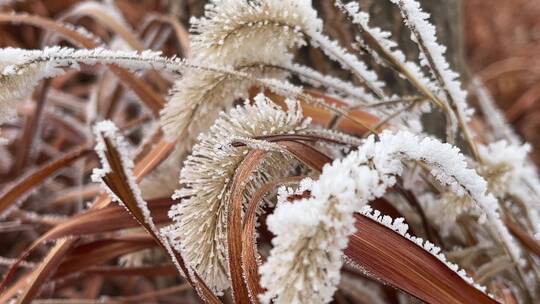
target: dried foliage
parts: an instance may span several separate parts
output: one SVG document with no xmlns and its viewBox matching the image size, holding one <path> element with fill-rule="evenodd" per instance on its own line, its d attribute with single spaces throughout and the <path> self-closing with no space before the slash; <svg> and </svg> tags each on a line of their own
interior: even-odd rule
<svg viewBox="0 0 540 304">
<path fill-rule="evenodd" d="M 466 49 L 472 72 L 483 81 L 504 113 L 508 120 L 515 128 L 518 133 L 534 146 L 533 158 L 536 164 L 540 164 L 540 155 L 536 152 L 540 146 L 540 138 L 538 134 L 539 100 L 540 92 L 538 84 L 540 79 L 539 74 L 539 61 L 537 56 L 540 45 L 540 38 L 538 34 L 538 27 L 540 23 L 540 2 L 519 0 L 503 1 L 494 6 L 482 0 L 464 1 L 464 27 L 468 29 L 466 40 Z"/>
<path fill-rule="evenodd" d="M 350 1 L 268 0 L 214 0 L 204 6 L 202 1 L 0 1 L 0 235 L 1 303 L 147 303 L 406 303 L 420 301 L 431 303 L 536 303 L 540 298 L 540 178 L 529 154 L 533 151 L 505 120 L 522 119 L 538 97 L 534 86 L 503 114 L 487 89 L 508 75 L 536 69 L 515 58 L 495 62 L 508 56 L 527 56 L 518 50 L 505 50 L 488 58 L 475 53 L 491 41 L 483 41 L 486 31 L 497 31 L 468 15 L 468 22 L 477 24 L 468 39 L 476 71 L 468 87 L 452 65 L 431 18 L 416 0 L 388 0 L 385 8 L 394 11 L 395 18 L 379 29 L 362 3 Z M 405 35 L 397 37 L 389 32 L 392 26 L 403 28 Z M 320 64 L 306 65 L 305 54 L 317 57 Z M 344 19 L 343 28 L 324 18 L 330 16 Z M 499 97 L 516 96 L 498 88 Z M 483 4 L 472 0 L 466 6 L 479 7 Z M 347 38 L 328 35 L 347 32 Z M 397 78 L 407 89 L 394 85 Z M 332 74 L 320 67 L 332 66 Z M 483 70 L 478 67 L 496 62 Z"/>
</svg>

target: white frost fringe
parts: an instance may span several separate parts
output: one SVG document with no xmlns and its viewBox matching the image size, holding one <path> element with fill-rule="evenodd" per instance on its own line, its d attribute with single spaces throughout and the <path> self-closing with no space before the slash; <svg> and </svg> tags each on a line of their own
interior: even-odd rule
<svg viewBox="0 0 540 304">
<path fill-rule="evenodd" d="M 346 157 L 326 166 L 317 181 L 310 182 L 311 198 L 299 200 L 293 204 L 285 201 L 279 202 L 274 214 L 270 215 L 267 222 L 269 228 L 276 236 L 272 242 L 274 246 L 267 261 L 261 268 L 261 283 L 268 291 L 260 298 L 266 303 L 275 298 L 276 303 L 301 303 L 308 302 L 325 303 L 330 301 L 339 281 L 342 262 L 342 251 L 346 246 L 350 235 L 355 232 L 353 212 L 359 210 L 370 201 L 385 194 L 386 189 L 396 184 L 396 176 L 401 175 L 404 168 L 402 161 L 411 160 L 423 162 L 431 168 L 431 174 L 442 184 L 447 186 L 459 196 L 467 195 L 483 210 L 491 227 L 497 234 L 515 262 L 521 262 L 521 252 L 499 217 L 497 201 L 493 195 L 487 193 L 487 183 L 475 170 L 467 168 L 466 159 L 457 148 L 430 138 L 422 139 L 412 133 L 403 131 L 393 134 L 388 131 L 381 133 L 379 143 L 371 135 L 357 151 L 351 153 Z"/>
<path fill-rule="evenodd" d="M 366 205 L 361 209 L 360 213 L 376 221 L 406 238 L 434 256 L 442 262 L 449 268 L 455 272 L 465 281 L 479 290 L 485 293 L 487 292 L 487 288 L 474 282 L 473 278 L 468 275 L 464 269 L 460 269 L 460 266 L 447 260 L 446 256 L 441 252 L 441 248 L 430 242 L 419 237 L 412 236 L 407 232 L 409 227 L 404 222 L 403 218 L 392 219 L 390 216 L 384 215 L 379 211 L 374 209 L 370 206 Z"/>
<path fill-rule="evenodd" d="M 180 266 L 179 262 L 175 255 L 169 239 L 167 230 L 165 228 L 158 230 L 152 217 L 146 201 L 142 197 L 141 191 L 138 185 L 133 172 L 134 163 L 128 150 L 128 144 L 118 130 L 115 124 L 109 120 L 98 122 L 94 128 L 96 143 L 95 150 L 100 159 L 101 168 L 94 168 L 91 178 L 95 182 L 101 183 L 103 187 L 113 200 L 119 203 L 129 210 L 110 188 L 103 182 L 102 178 L 107 174 L 111 172 L 111 167 L 106 156 L 106 152 L 105 137 L 115 146 L 119 154 L 124 172 L 127 178 L 127 182 L 135 198 L 138 207 L 141 211 L 145 222 L 150 228 L 155 235 L 159 238 L 161 243 L 169 254 L 173 263 L 180 275 L 184 276 L 193 274 L 185 274 Z"/>
<path fill-rule="evenodd" d="M 181 59 L 162 57 L 160 52 L 148 51 L 139 52 L 133 51 L 112 51 L 101 48 L 91 49 L 76 49 L 54 46 L 39 50 L 27 50 L 15 48 L 0 48 L 0 123 L 8 120 L 14 116 L 13 101 L 27 96 L 31 90 L 40 80 L 57 76 L 63 74 L 66 68 L 79 68 L 79 63 L 91 65 L 100 64 L 110 64 L 134 70 L 143 69 L 160 69 L 178 72 L 183 64 Z"/>
<path fill-rule="evenodd" d="M 462 87 L 461 83 L 458 78 L 459 76 L 456 72 L 452 70 L 445 57 L 446 47 L 441 45 L 437 42 L 436 29 L 434 25 L 429 22 L 430 15 L 424 12 L 421 8 L 420 4 L 415 0 L 389 0 L 399 7 L 405 23 L 412 31 L 412 40 L 419 45 L 421 58 L 420 63 L 424 66 L 428 66 L 441 87 L 448 95 L 448 102 L 454 105 L 457 110 L 456 114 L 466 122 L 468 122 L 475 111 L 467 104 L 467 93 Z"/>
</svg>

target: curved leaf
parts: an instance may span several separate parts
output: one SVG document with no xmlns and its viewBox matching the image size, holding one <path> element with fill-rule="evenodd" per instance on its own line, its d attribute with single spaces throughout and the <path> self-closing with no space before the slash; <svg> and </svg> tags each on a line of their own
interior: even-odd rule
<svg viewBox="0 0 540 304">
<path fill-rule="evenodd" d="M 236 303 L 258 303 L 258 299 L 255 297 L 250 298 L 243 273 L 242 256 L 243 246 L 247 244 L 242 243 L 242 218 L 244 191 L 253 170 L 263 159 L 267 152 L 260 150 L 252 150 L 246 156 L 242 162 L 238 167 L 234 176 L 231 191 L 231 205 L 229 206 L 228 229 L 228 242 L 229 266 L 233 292 L 233 297 Z"/>
<path fill-rule="evenodd" d="M 428 303 L 438 304 L 457 303 L 488 303 L 492 304 L 497 302 L 465 281 L 461 277 L 433 255 L 409 240 L 390 229 L 365 216 L 356 215 L 356 225 L 358 232 L 351 236 L 345 254 L 371 276 L 402 290 Z"/>
</svg>

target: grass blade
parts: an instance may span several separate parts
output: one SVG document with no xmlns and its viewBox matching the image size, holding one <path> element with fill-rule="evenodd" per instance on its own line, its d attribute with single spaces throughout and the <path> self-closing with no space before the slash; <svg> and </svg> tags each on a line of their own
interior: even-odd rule
<svg viewBox="0 0 540 304">
<path fill-rule="evenodd" d="M 428 303 L 498 303 L 465 281 L 461 277 L 431 254 L 427 252 L 422 248 L 386 227 L 364 216 L 358 215 L 356 225 L 358 231 L 349 240 L 349 245 L 345 252 L 347 256 L 364 269 L 368 273 L 384 282 L 402 290 Z"/>
</svg>

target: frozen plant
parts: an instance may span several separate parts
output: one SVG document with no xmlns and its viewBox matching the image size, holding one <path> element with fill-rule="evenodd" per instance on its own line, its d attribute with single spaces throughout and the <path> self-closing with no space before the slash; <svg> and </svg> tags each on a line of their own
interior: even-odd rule
<svg viewBox="0 0 540 304">
<path fill-rule="evenodd" d="M 426 303 L 534 303 L 540 299 L 538 247 L 533 236 L 540 233 L 540 178 L 529 156 L 531 148 L 511 129 L 478 78 L 473 81 L 487 129 L 474 128 L 482 118 L 475 114 L 458 73 L 451 67 L 429 16 L 416 0 L 389 0 L 412 43 L 400 45 L 390 30 L 394 25 L 377 26 L 360 1 L 333 1 L 325 4 L 350 23 L 352 46 L 328 36 L 318 10 L 311 0 L 210 0 L 200 18 L 191 18 L 189 33 L 176 16 L 150 14 L 137 26 L 114 1 L 78 3 L 56 20 L 33 15 L 0 13 L 0 21 L 41 27 L 49 31 L 39 49 L 0 48 L 0 119 L 3 143 L 0 155 L 0 174 L 13 176 L 0 191 L 0 233 L 31 228 L 24 241 L 33 244 L 16 259 L 0 257 L 0 266 L 8 268 L 0 287 L 0 302 L 16 301 L 24 303 L 79 293 L 94 294 L 94 285 L 108 291 L 113 276 L 142 275 L 133 289 L 166 288 L 133 297 L 112 297 L 111 301 L 158 300 L 164 297 L 180 302 L 193 300 L 195 295 L 210 303 L 297 303 L 364 302 L 383 303 L 412 296 Z M 337 73 L 329 73 L 300 58 L 313 51 Z M 446 136 L 435 137 L 435 128 L 425 117 L 443 113 Z M 26 259 L 43 252 L 36 249 L 55 243 L 40 263 Z M 177 13 L 187 2 L 165 1 L 159 4 Z M 153 278 L 169 273 L 173 269 L 182 283 Z M 79 27 L 67 22 L 84 18 L 96 19 Z M 400 78 L 408 90 L 399 90 L 390 82 Z M 68 280 L 77 274 L 86 289 Z M 46 46 L 57 40 L 62 46 Z M 108 263 L 114 260 L 132 263 Z"/>
<path fill-rule="evenodd" d="M 285 134 L 301 134 L 306 130 L 309 120 L 305 120 L 297 104 L 292 101 L 288 101 L 288 110 L 284 111 L 275 105 L 264 94 L 256 95 L 253 106 L 248 103 L 233 109 L 229 113 L 221 115 L 207 133 L 201 134 L 191 153 L 184 162 L 180 175 L 181 188 L 175 192 L 174 197 L 180 199 L 181 203 L 174 205 L 168 215 L 176 222 L 171 229 L 170 237 L 174 240 L 178 250 L 182 251 L 188 263 L 192 264 L 211 288 L 219 292 L 229 287 L 229 275 L 227 235 L 228 207 L 230 203 L 230 192 L 236 170 L 251 149 L 260 149 L 257 143 L 240 147 L 234 146 L 234 142 L 257 137 Z M 248 188 L 255 189 L 271 179 L 286 175 L 296 164 L 287 154 L 270 146 L 269 153 L 258 167 Z"/>
</svg>

